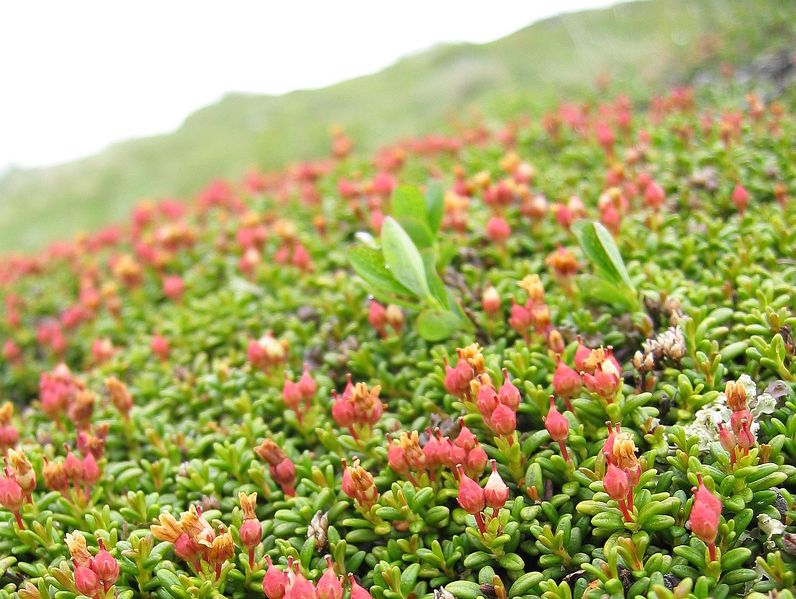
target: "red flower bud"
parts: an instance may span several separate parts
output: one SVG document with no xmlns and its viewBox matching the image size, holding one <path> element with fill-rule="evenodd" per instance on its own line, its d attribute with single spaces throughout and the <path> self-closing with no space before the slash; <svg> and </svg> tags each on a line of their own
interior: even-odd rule
<svg viewBox="0 0 796 599">
<path fill-rule="evenodd" d="M 485 506 L 485 501 L 484 490 L 473 480 L 466 475 L 460 463 L 456 468 L 459 475 L 459 490 L 457 499 L 459 504 L 464 510 L 473 515 L 481 513 Z"/>
<path fill-rule="evenodd" d="M 617 467 L 609 463 L 603 479 L 603 483 L 605 491 L 610 497 L 616 501 L 624 501 L 628 494 L 630 487 L 627 474 Z"/>
<path fill-rule="evenodd" d="M 279 484 L 286 496 L 291 496 L 295 495 L 294 485 L 296 476 L 295 467 L 290 458 L 286 457 L 276 466 L 270 468 L 272 478 Z"/>
<path fill-rule="evenodd" d="M 390 467 L 395 471 L 399 473 L 407 472 L 408 468 L 404 449 L 398 444 L 393 443 L 388 437 L 389 444 L 388 447 L 388 462 Z"/>
<path fill-rule="evenodd" d="M 719 435 L 719 440 L 724 450 L 728 452 L 732 455 L 736 446 L 736 440 L 735 436 L 731 430 L 723 426 L 722 423 L 718 423 Z"/>
<path fill-rule="evenodd" d="M 480 477 L 484 470 L 488 461 L 488 457 L 484 449 L 479 445 L 468 452 L 464 467 L 469 476 Z"/>
<path fill-rule="evenodd" d="M 484 496 L 486 505 L 494 509 L 501 509 L 506 502 L 509 496 L 509 489 L 497 471 L 496 460 L 491 460 L 492 472 L 484 488 Z"/>
<path fill-rule="evenodd" d="M 578 335 L 578 346 L 575 352 L 574 359 L 574 365 L 576 370 L 580 372 L 585 370 L 585 364 L 590 355 L 592 350 L 584 344 L 580 335 Z"/>
<path fill-rule="evenodd" d="M 317 599 L 341 599 L 343 595 L 343 587 L 334 569 L 331 558 L 332 557 L 326 556 L 327 568 L 325 572 L 318 581 L 316 588 Z"/>
<path fill-rule="evenodd" d="M 201 552 L 201 548 L 199 544 L 185 533 L 182 533 L 176 540 L 174 544 L 175 548 L 175 554 L 181 559 L 187 562 L 193 562 L 197 560 Z"/>
<path fill-rule="evenodd" d="M 162 361 L 166 361 L 169 357 L 170 349 L 168 340 L 163 336 L 157 334 L 152 337 L 150 346 L 153 353 Z"/>
<path fill-rule="evenodd" d="M 556 408 L 553 396 L 550 396 L 550 407 L 544 423 L 547 430 L 551 438 L 555 441 L 562 442 L 567 440 L 569 431 L 569 422 Z"/>
<path fill-rule="evenodd" d="M 662 206 L 665 200 L 665 194 L 660 185 L 653 180 L 646 188 L 644 195 L 644 203 L 650 208 L 656 211 Z"/>
<path fill-rule="evenodd" d="M 12 512 L 18 512 L 24 502 L 24 494 L 22 488 L 14 478 L 7 476 L 0 479 L 0 505 Z"/>
<path fill-rule="evenodd" d="M 371 595 L 368 591 L 358 584 L 354 578 L 353 574 L 349 573 L 348 576 L 351 586 L 350 599 L 372 599 Z"/>
<path fill-rule="evenodd" d="M 248 519 L 243 521 L 239 530 L 239 536 L 241 544 L 247 549 L 252 549 L 262 541 L 262 526 L 258 519 Z"/>
<path fill-rule="evenodd" d="M 487 221 L 486 232 L 487 236 L 493 243 L 502 244 L 507 240 L 511 234 L 511 228 L 506 220 L 501 216 L 493 216 Z"/>
<path fill-rule="evenodd" d="M 317 390 L 317 384 L 311 375 L 309 369 L 309 365 L 305 363 L 303 373 L 298 383 L 299 390 L 305 399 L 311 399 L 315 394 Z"/>
<path fill-rule="evenodd" d="M 90 486 L 95 484 L 99 479 L 100 475 L 100 471 L 94 455 L 90 451 L 82 461 L 82 477 L 81 479 L 84 484 Z"/>
<path fill-rule="evenodd" d="M 733 433 L 737 436 L 740 436 L 742 428 L 742 421 L 752 422 L 753 418 L 750 411 L 747 409 L 742 409 L 732 413 L 730 422 Z"/>
<path fill-rule="evenodd" d="M 387 324 L 386 310 L 380 303 L 373 299 L 370 300 L 368 318 L 371 327 L 378 332 L 382 332 Z"/>
<path fill-rule="evenodd" d="M 505 436 L 511 435 L 516 429 L 516 413 L 509 407 L 501 403 L 493 411 L 489 421 L 490 426 L 498 435 Z"/>
<path fill-rule="evenodd" d="M 732 193 L 731 199 L 737 210 L 742 214 L 744 213 L 748 206 L 750 197 L 748 191 L 740 184 L 737 183 Z"/>
<path fill-rule="evenodd" d="M 287 574 L 275 566 L 272 562 L 270 556 L 266 555 L 266 559 L 268 567 L 263 582 L 263 591 L 268 599 L 283 599 L 288 582 L 288 578 Z"/>
<path fill-rule="evenodd" d="M 101 583 L 106 590 L 110 588 L 115 583 L 118 578 L 120 569 L 117 560 L 105 549 L 103 539 L 98 539 L 100 550 L 91 561 L 91 568 L 94 572 Z"/>
<path fill-rule="evenodd" d="M 756 444 L 755 438 L 750 429 L 749 421 L 744 418 L 741 422 L 741 429 L 737 437 L 738 446 L 747 451 Z"/>
<path fill-rule="evenodd" d="M 470 429 L 463 424 L 462 419 L 460 419 L 461 428 L 454 442 L 457 447 L 460 447 L 466 451 L 470 451 L 478 445 L 477 437 L 470 431 Z"/>
<path fill-rule="evenodd" d="M 561 359 L 560 354 L 557 357 L 557 365 L 553 377 L 553 390 L 555 395 L 565 399 L 570 399 L 576 396 L 579 392 L 581 388 L 582 382 L 580 377 L 576 371 L 565 364 Z"/>
<path fill-rule="evenodd" d="M 89 597 L 95 597 L 101 592 L 101 583 L 96 573 L 88 567 L 79 565 L 73 559 L 74 569 L 74 576 L 75 586 L 80 593 Z"/>
<path fill-rule="evenodd" d="M 282 395 L 286 408 L 293 410 L 298 412 L 302 399 L 303 399 L 301 391 L 298 384 L 290 380 L 286 376 L 283 386 Z"/>
<path fill-rule="evenodd" d="M 484 419 L 489 419 L 498 404 L 498 395 L 491 383 L 486 383 L 482 382 L 478 392 L 476 403 L 478 409 Z"/>
<path fill-rule="evenodd" d="M 334 394 L 336 398 L 332 405 L 332 416 L 338 426 L 345 428 L 351 425 L 354 420 L 354 406 L 350 401 Z"/>
<path fill-rule="evenodd" d="M 482 307 L 485 313 L 489 315 L 494 315 L 500 310 L 501 304 L 501 300 L 496 288 L 490 285 L 483 291 L 482 298 Z"/>
<path fill-rule="evenodd" d="M 521 400 L 521 396 L 519 391 L 515 385 L 511 381 L 507 369 L 503 368 L 502 370 L 504 381 L 498 393 L 498 398 L 499 402 L 516 412 L 518 410 Z"/>
</svg>

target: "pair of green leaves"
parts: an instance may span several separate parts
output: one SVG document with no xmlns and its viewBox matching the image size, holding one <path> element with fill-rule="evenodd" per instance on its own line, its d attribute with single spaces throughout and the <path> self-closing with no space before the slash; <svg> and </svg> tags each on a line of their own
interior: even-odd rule
<svg viewBox="0 0 796 599">
<path fill-rule="evenodd" d="M 420 311 L 416 324 L 419 335 L 430 341 L 441 340 L 470 325 L 457 300 L 445 286 L 437 271 L 438 256 L 437 237 L 443 214 L 443 189 L 439 184 L 431 183 L 425 196 L 413 186 L 398 186 L 392 196 L 392 215 L 383 221 L 380 248 L 364 245 L 351 250 L 351 264 L 355 271 L 365 282 L 370 293 L 380 300 Z"/>
<path fill-rule="evenodd" d="M 640 307 L 639 296 L 628 274 L 620 253 L 609 231 L 601 223 L 582 220 L 573 224 L 572 229 L 584 254 L 595 269 L 595 275 L 588 275 L 581 278 L 580 283 L 581 290 L 588 296 L 603 302 L 632 311 L 638 311 Z"/>
</svg>

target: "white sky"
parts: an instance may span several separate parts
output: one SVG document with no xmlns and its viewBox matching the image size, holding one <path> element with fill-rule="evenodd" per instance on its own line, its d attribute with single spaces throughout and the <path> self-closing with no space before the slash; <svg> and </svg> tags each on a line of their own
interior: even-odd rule
<svg viewBox="0 0 796 599">
<path fill-rule="evenodd" d="M 447 41 L 485 42 L 502 37 L 537 20 L 557 13 L 614 4 L 615 0 L 405 0 L 386 2 L 358 0 L 217 0 L 145 0 L 131 1 L 97 0 L 1 0 L 0 5 L 0 172 L 10 165 L 37 166 L 70 160 L 96 152 L 114 141 L 174 130 L 189 113 L 233 91 L 279 94 L 296 89 L 321 87 L 383 68 L 403 56 Z"/>
</svg>

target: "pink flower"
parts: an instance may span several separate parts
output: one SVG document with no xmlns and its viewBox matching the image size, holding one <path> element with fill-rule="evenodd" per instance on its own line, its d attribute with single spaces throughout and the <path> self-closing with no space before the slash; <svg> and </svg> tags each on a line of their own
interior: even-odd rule
<svg viewBox="0 0 796 599">
<path fill-rule="evenodd" d="M 96 597 L 101 591 L 102 587 L 99 579 L 96 573 L 88 567 L 80 565 L 73 559 L 74 569 L 74 576 L 75 586 L 80 593 L 88 597 Z"/>
<path fill-rule="evenodd" d="M 511 236 L 511 229 L 507 221 L 501 216 L 493 216 L 487 221 L 486 231 L 487 237 L 493 242 L 497 244 L 502 244 Z"/>
<path fill-rule="evenodd" d="M 618 502 L 624 502 L 628 494 L 630 487 L 627 474 L 613 464 L 609 463 L 603 479 L 603 485 L 606 493 L 613 499 Z"/>
<path fill-rule="evenodd" d="M 553 395 L 549 397 L 550 405 L 549 410 L 544 422 L 546 430 L 554 441 L 562 442 L 567 440 L 570 426 L 568 421 L 556 408 Z"/>
<path fill-rule="evenodd" d="M 118 562 L 105 548 L 103 540 L 99 538 L 98 542 L 100 550 L 91 561 L 91 568 L 106 591 L 113 586 L 118 578 L 120 569 Z"/>
<path fill-rule="evenodd" d="M 181 300 L 185 287 L 183 280 L 179 275 L 170 275 L 163 278 L 163 292 L 166 297 L 173 301 L 178 302 Z"/>
</svg>

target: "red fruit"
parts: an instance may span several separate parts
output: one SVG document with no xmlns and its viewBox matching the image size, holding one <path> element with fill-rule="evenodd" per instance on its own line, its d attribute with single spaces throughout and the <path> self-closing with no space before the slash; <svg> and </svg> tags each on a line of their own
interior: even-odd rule
<svg viewBox="0 0 796 599">
<path fill-rule="evenodd" d="M 506 368 L 502 369 L 504 381 L 498 393 L 498 401 L 512 410 L 517 412 L 521 401 L 521 396 L 519 391 L 515 385 L 511 381 Z"/>
<path fill-rule="evenodd" d="M 553 377 L 553 391 L 556 396 L 566 399 L 570 399 L 576 396 L 580 391 L 582 384 L 581 378 L 576 371 L 565 364 L 561 359 L 560 353 L 557 357 L 557 365 Z"/>
<path fill-rule="evenodd" d="M 118 578 L 120 569 L 117 560 L 105 549 L 103 539 L 98 539 L 100 550 L 91 561 L 91 569 L 97 576 L 100 582 L 106 590 L 114 584 Z"/>
<path fill-rule="evenodd" d="M 624 501 L 626 498 L 630 489 L 630 486 L 627 474 L 622 470 L 612 464 L 608 463 L 608 467 L 603 479 L 603 484 L 605 491 L 610 497 L 616 501 Z"/>
<path fill-rule="evenodd" d="M 284 597 L 286 588 L 288 584 L 288 575 L 273 564 L 271 558 L 267 554 L 266 559 L 268 567 L 263 582 L 263 591 L 268 599 L 281 599 Z"/>
<path fill-rule="evenodd" d="M 327 555 L 326 559 L 327 563 L 327 569 L 319 580 L 316 586 L 317 599 L 341 599 L 343 595 L 343 589 L 342 584 L 334 570 L 331 558 Z"/>
<path fill-rule="evenodd" d="M 457 500 L 459 504 L 464 510 L 473 515 L 481 513 L 485 506 L 485 501 L 484 490 L 473 480 L 465 474 L 460 463 L 457 467 L 457 471 L 459 475 L 459 488 Z"/>
<path fill-rule="evenodd" d="M 498 435 L 505 436 L 513 434 L 516 429 L 516 412 L 504 404 L 499 404 L 492 413 L 489 422 L 492 428 Z"/>
<path fill-rule="evenodd" d="M 484 488 L 484 496 L 486 505 L 494 509 L 501 509 L 505 504 L 509 496 L 509 489 L 497 471 L 496 460 L 491 460 L 492 472 Z"/>
<path fill-rule="evenodd" d="M 89 597 L 95 597 L 101 592 L 101 583 L 96 573 L 88 567 L 84 566 L 80 566 L 73 559 L 75 586 L 80 593 Z"/>
<path fill-rule="evenodd" d="M 569 422 L 557 409 L 554 402 L 554 397 L 550 395 L 550 407 L 544 423 L 547 430 L 550 436 L 554 441 L 561 442 L 566 441 L 568 437 L 569 427 Z"/>
</svg>

